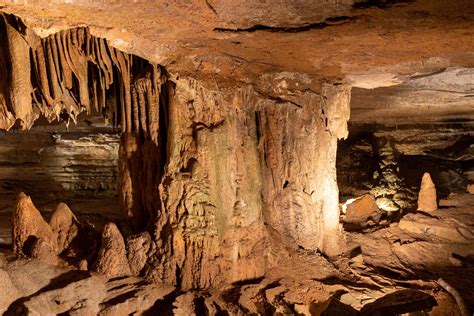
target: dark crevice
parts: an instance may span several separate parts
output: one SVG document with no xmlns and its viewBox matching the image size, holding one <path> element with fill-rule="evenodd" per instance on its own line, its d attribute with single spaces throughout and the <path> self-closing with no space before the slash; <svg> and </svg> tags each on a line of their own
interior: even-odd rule
<svg viewBox="0 0 474 316">
<path fill-rule="evenodd" d="M 251 27 L 247 28 L 238 28 L 234 29 L 228 28 L 215 28 L 214 31 L 219 32 L 232 32 L 234 33 L 263 31 L 285 33 L 296 33 L 303 32 L 315 29 L 323 29 L 327 27 L 343 24 L 349 23 L 356 20 L 357 17 L 342 16 L 340 17 L 334 17 L 325 19 L 323 22 L 307 24 L 302 26 L 294 27 L 284 27 L 261 25 L 255 25 Z"/>
<path fill-rule="evenodd" d="M 214 7 L 210 4 L 208 0 L 205 0 L 206 4 L 211 11 L 217 16 L 218 15 L 217 12 Z"/>
<path fill-rule="evenodd" d="M 351 6 L 355 9 L 359 9 L 376 8 L 385 9 L 397 4 L 409 4 L 415 2 L 415 0 L 363 0 L 356 3 Z"/>
</svg>

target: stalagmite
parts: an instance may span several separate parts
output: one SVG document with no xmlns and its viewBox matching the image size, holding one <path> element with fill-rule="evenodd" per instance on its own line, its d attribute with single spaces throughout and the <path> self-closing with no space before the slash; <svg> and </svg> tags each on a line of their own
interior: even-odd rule
<svg viewBox="0 0 474 316">
<path fill-rule="evenodd" d="M 57 250 L 57 242 L 54 234 L 47 222 L 43 218 L 32 202 L 30 197 L 23 193 L 20 193 L 17 200 L 16 209 L 13 215 L 12 224 L 13 222 L 13 250 L 16 255 L 30 255 L 34 243 L 39 239 L 48 244 L 48 248 L 55 254 Z"/>
<path fill-rule="evenodd" d="M 128 262 L 124 240 L 117 226 L 113 223 L 109 223 L 105 225 L 102 236 L 102 241 L 98 256 L 94 265 L 93 270 L 98 273 L 102 274 L 109 278 L 120 276 L 129 275 L 131 274 L 130 267 Z"/>
<path fill-rule="evenodd" d="M 419 193 L 418 198 L 418 210 L 427 211 L 433 211 L 437 209 L 437 200 L 436 189 L 434 184 L 429 173 L 424 173 L 422 179 Z"/>
</svg>

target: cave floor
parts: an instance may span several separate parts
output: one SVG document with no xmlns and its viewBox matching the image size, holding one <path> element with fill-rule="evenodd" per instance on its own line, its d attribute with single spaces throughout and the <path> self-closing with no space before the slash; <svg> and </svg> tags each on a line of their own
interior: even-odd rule
<svg viewBox="0 0 474 316">
<path fill-rule="evenodd" d="M 23 284 L 19 292 L 26 297 L 11 304 L 9 311 L 25 308 L 37 309 L 39 304 L 54 296 L 65 297 L 59 306 L 42 306 L 43 310 L 66 311 L 79 301 L 83 302 L 83 309 L 106 315 L 136 312 L 140 314 L 215 315 L 223 312 L 232 315 L 245 315 L 250 314 L 319 315 L 324 311 L 329 315 L 372 315 L 378 311 L 385 315 L 400 314 L 402 310 L 423 311 L 424 315 L 462 315 L 455 299 L 440 284 L 445 282 L 457 290 L 470 310 L 474 307 L 471 285 L 474 279 L 474 195 L 458 194 L 441 201 L 441 208 L 430 213 L 415 212 L 405 215 L 400 221 L 370 232 L 345 232 L 346 250 L 339 256 L 328 258 L 314 251 L 286 249 L 287 257 L 277 259 L 275 265 L 264 277 L 227 285 L 217 289 L 183 291 L 172 286 L 149 283 L 137 277 L 106 278 L 88 272 L 50 266 L 35 260 L 14 260 L 10 251 L 3 250 L 4 269 L 16 283 L 15 278 L 22 280 Z M 89 218 L 100 213 L 101 221 L 116 219 L 115 204 L 109 200 L 75 200 L 69 204 L 79 217 Z M 2 225 L 2 238 L 7 238 L 8 207 L 3 206 L 0 221 Z M 45 213 L 51 212 L 54 206 L 53 201 L 44 201 L 36 204 Z M 88 293 L 87 288 L 95 288 L 94 294 Z M 73 288 L 83 289 L 71 294 Z"/>
</svg>

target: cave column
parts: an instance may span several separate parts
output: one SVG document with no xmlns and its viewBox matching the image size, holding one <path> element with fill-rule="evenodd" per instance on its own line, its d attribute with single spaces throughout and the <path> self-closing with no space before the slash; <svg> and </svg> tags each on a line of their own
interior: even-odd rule
<svg viewBox="0 0 474 316">
<path fill-rule="evenodd" d="M 319 93 L 306 92 L 291 103 L 283 105 L 269 103 L 266 107 L 259 124 L 262 128 L 263 142 L 262 150 L 263 180 L 263 194 L 265 206 L 265 219 L 273 229 L 278 230 L 290 247 L 296 245 L 305 249 L 312 250 L 318 249 L 328 255 L 337 254 L 340 234 L 338 198 L 338 190 L 336 176 L 336 163 L 337 139 L 347 137 L 347 122 L 349 114 L 350 87 L 342 84 L 322 84 Z"/>
</svg>

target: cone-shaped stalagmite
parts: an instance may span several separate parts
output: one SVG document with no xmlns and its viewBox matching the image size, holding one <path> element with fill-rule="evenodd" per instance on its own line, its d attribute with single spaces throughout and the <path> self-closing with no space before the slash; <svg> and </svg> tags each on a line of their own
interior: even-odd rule
<svg viewBox="0 0 474 316">
<path fill-rule="evenodd" d="M 20 193 L 17 200 L 16 209 L 13 215 L 13 249 L 15 254 L 20 255 L 30 255 L 32 247 L 36 240 L 40 239 L 49 244 L 49 248 L 55 253 L 57 249 L 56 237 L 48 223 L 43 218 L 38 210 L 34 205 L 30 197 L 23 193 Z"/>
<path fill-rule="evenodd" d="M 437 209 L 437 202 L 436 189 L 434 184 L 429 173 L 424 173 L 422 179 L 419 193 L 418 198 L 418 210 L 427 211 L 433 211 Z"/>
<path fill-rule="evenodd" d="M 131 274 L 126 252 L 125 243 L 120 231 L 114 223 L 109 223 L 105 225 L 102 235 L 102 241 L 98 256 L 94 265 L 94 271 L 102 274 L 109 278 Z"/>
</svg>

